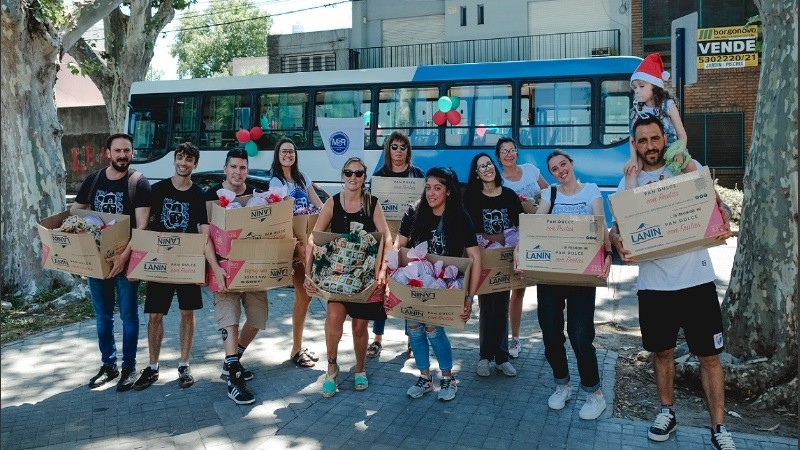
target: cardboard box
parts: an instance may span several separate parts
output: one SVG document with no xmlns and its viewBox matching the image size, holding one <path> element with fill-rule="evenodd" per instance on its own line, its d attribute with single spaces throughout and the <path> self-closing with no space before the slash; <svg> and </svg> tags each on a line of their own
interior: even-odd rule
<svg viewBox="0 0 800 450">
<path fill-rule="evenodd" d="M 294 238 L 282 239 L 238 240 L 232 241 L 228 259 L 220 261 L 220 265 L 228 275 L 226 286 L 227 290 L 236 292 L 257 291 L 263 291 L 292 284 L 292 262 L 294 249 L 296 241 Z M 208 287 L 211 292 L 219 292 L 220 288 L 213 274 L 213 270 L 209 270 L 207 276 Z"/>
<path fill-rule="evenodd" d="M 307 214 L 305 215 L 294 215 L 292 218 L 292 228 L 294 237 L 300 242 L 304 243 L 304 244 L 308 242 L 308 238 L 314 228 L 320 214 Z"/>
<path fill-rule="evenodd" d="M 442 260 L 445 266 L 454 264 L 464 276 L 464 289 L 441 289 L 419 288 L 400 284 L 390 277 L 387 281 L 389 292 L 385 304 L 388 314 L 392 316 L 429 324 L 445 326 L 460 329 L 465 328 L 465 323 L 461 320 L 460 315 L 463 310 L 465 298 L 470 281 L 470 272 L 472 264 L 472 258 L 461 258 L 430 255 L 426 257 L 431 263 Z M 404 248 L 400 250 L 400 265 L 405 266 L 408 262 L 407 253 L 408 249 Z"/>
<path fill-rule="evenodd" d="M 401 220 L 387 220 L 387 224 L 393 240 L 397 237 L 401 223 Z"/>
<path fill-rule="evenodd" d="M 408 210 L 408 205 L 420 199 L 424 190 L 425 182 L 425 178 L 412 178 L 378 177 L 371 178 L 371 194 L 376 196 L 387 220 L 401 220 L 404 214 Z"/>
<path fill-rule="evenodd" d="M 158 232 L 134 229 L 131 240 L 131 254 L 127 269 L 127 277 L 135 279 L 167 283 L 184 284 L 204 283 L 206 262 L 204 253 L 207 237 L 204 233 L 176 233 Z"/>
<path fill-rule="evenodd" d="M 292 237 L 292 217 L 293 199 L 288 199 L 277 203 L 232 209 L 227 210 L 219 205 L 217 201 L 212 201 L 210 207 L 211 213 L 209 217 L 210 225 L 210 237 L 214 243 L 215 253 L 224 258 L 228 258 L 232 241 L 239 239 L 284 239 Z M 236 197 L 236 200 L 244 204 L 251 196 Z"/>
<path fill-rule="evenodd" d="M 534 280 L 538 283 L 549 284 L 585 286 L 605 286 L 606 281 L 597 277 L 603 273 L 605 254 L 604 240 L 605 224 L 602 216 L 542 214 L 522 214 L 520 218 L 520 238 L 518 263 L 523 272 L 522 277 Z"/>
<path fill-rule="evenodd" d="M 99 248 L 91 234 L 87 233 L 78 234 L 55 231 L 72 212 L 66 211 L 46 218 L 40 221 L 37 226 L 42 245 L 42 253 L 41 260 L 43 268 L 100 279 L 107 278 L 112 266 L 106 259 L 123 251 L 130 239 L 130 217 L 126 215 L 120 215 L 103 213 L 87 210 L 77 210 L 75 214 L 82 217 L 91 216 L 98 216 L 106 223 L 116 219 L 116 223 L 101 230 L 101 240 Z"/>
<path fill-rule="evenodd" d="M 697 171 L 673 177 L 633 189 L 613 194 L 609 198 L 614 215 L 619 227 L 625 249 L 630 250 L 635 262 L 672 256 L 690 251 L 724 244 L 725 241 L 716 238 L 725 232 L 724 221 L 716 204 L 716 194 L 713 181 L 708 168 L 704 167 Z"/>
<path fill-rule="evenodd" d="M 481 259 L 481 272 L 479 286 L 475 293 L 478 295 L 506 291 L 535 285 L 535 281 L 528 278 L 523 278 L 521 274 L 515 273 L 514 268 L 514 247 L 502 247 L 504 248 L 480 249 Z M 493 235 L 482 235 L 489 240 L 497 242 L 504 243 L 504 238 L 503 234 Z"/>
<path fill-rule="evenodd" d="M 375 280 L 365 287 L 361 292 L 353 294 L 335 293 L 329 292 L 319 288 L 309 275 L 305 276 L 317 290 L 317 294 L 314 296 L 330 301 L 348 302 L 357 303 L 367 303 L 372 293 L 377 287 Z M 336 233 L 313 231 L 314 246 L 321 246 L 341 236 L 341 233 Z M 379 241 L 379 247 L 376 256 L 376 266 L 382 261 L 384 244 L 381 233 L 373 232 L 369 234 Z"/>
</svg>

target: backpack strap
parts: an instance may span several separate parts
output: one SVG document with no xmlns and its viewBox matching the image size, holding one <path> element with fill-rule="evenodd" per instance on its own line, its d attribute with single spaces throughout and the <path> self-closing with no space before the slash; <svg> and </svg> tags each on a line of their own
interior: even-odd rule
<svg viewBox="0 0 800 450">
<path fill-rule="evenodd" d="M 130 203 L 131 203 L 132 211 L 135 211 L 135 197 L 136 189 L 138 182 L 141 178 L 142 174 L 134 169 L 129 168 L 128 175 L 128 191 Z"/>
<path fill-rule="evenodd" d="M 553 208 L 554 206 L 557 193 L 557 189 L 555 186 L 551 186 L 550 201 L 550 207 L 549 214 L 552 214 Z"/>
<path fill-rule="evenodd" d="M 89 205 L 89 209 L 91 209 L 91 205 L 92 205 L 96 187 L 99 179 L 101 171 L 106 170 L 106 168 L 102 168 L 94 174 L 94 177 L 92 181 L 90 186 L 88 195 Z"/>
</svg>

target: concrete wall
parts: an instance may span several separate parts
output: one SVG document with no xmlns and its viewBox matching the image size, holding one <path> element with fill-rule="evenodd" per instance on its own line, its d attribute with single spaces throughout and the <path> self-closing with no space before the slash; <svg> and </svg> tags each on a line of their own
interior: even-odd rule
<svg viewBox="0 0 800 450">
<path fill-rule="evenodd" d="M 63 108 L 58 109 L 58 117 L 64 131 L 62 139 L 62 150 L 65 162 L 66 176 L 66 194 L 75 194 L 83 181 L 88 175 L 102 167 L 108 165 L 108 160 L 104 153 L 106 141 L 109 135 L 108 121 L 105 106 L 98 106 Z"/>
<path fill-rule="evenodd" d="M 353 48 L 382 47 L 382 21 L 385 20 L 445 14 L 445 0 L 370 0 L 361 2 L 352 2 L 352 32 L 349 46 Z"/>
<path fill-rule="evenodd" d="M 269 67 L 271 73 L 281 73 L 281 56 L 314 53 L 335 53 L 336 63 L 336 70 L 345 70 L 349 68 L 349 43 L 351 34 L 349 29 L 338 29 L 313 32 L 272 35 L 268 37 Z"/>
<path fill-rule="evenodd" d="M 528 5 L 526 1 L 512 0 L 445 0 L 445 9 L 446 37 L 447 41 L 456 41 L 507 37 L 524 36 L 529 34 L 528 25 Z M 478 5 L 484 5 L 484 25 L 477 25 Z M 462 6 L 466 7 L 467 25 L 462 27 L 460 20 L 461 16 L 460 11 Z"/>
</svg>

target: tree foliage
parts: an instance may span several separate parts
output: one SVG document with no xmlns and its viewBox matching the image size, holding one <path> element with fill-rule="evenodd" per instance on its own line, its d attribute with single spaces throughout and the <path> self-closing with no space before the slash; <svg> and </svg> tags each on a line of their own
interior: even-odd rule
<svg viewBox="0 0 800 450">
<path fill-rule="evenodd" d="M 267 39 L 272 21 L 267 13 L 263 12 L 246 0 L 211 0 L 208 9 L 203 12 L 185 14 L 180 20 L 179 30 L 171 50 L 172 56 L 178 59 L 177 75 L 181 78 L 202 78 L 226 75 L 230 74 L 230 64 L 233 59 L 239 57 L 255 57 L 267 55 Z"/>
</svg>

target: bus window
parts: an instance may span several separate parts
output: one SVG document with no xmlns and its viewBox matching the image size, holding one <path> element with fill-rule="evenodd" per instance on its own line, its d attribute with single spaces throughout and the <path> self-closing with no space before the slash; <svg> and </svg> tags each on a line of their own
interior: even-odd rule
<svg viewBox="0 0 800 450">
<path fill-rule="evenodd" d="M 459 103 L 456 109 L 461 116 L 461 124 L 452 127 L 448 122 L 448 145 L 469 145 L 470 130 L 472 130 L 472 146 L 494 146 L 499 138 L 511 135 L 512 88 L 510 84 L 496 85 L 456 86 L 449 89 L 449 95 L 459 97 Z"/>
<path fill-rule="evenodd" d="M 200 142 L 200 148 L 232 148 L 237 146 L 236 133 L 239 129 L 250 129 L 251 125 L 250 113 L 251 99 L 250 95 L 215 95 L 203 95 L 202 112 L 202 130 Z"/>
<path fill-rule="evenodd" d="M 552 147 L 557 146 L 587 146 L 592 142 L 591 103 L 591 86 L 589 82 L 567 82 L 526 83 L 521 86 L 520 145 Z"/>
<path fill-rule="evenodd" d="M 134 139 L 133 145 L 134 149 L 132 161 L 137 162 L 151 161 L 159 158 L 168 152 L 167 141 L 168 98 L 164 96 L 143 96 L 130 104 L 130 117 L 128 125 L 128 132 Z"/>
<path fill-rule="evenodd" d="M 603 81 L 601 85 L 601 107 L 600 124 L 601 140 L 602 144 L 607 145 L 626 140 L 629 138 L 629 114 L 632 104 L 631 90 L 628 81 L 617 80 L 615 81 Z"/>
<path fill-rule="evenodd" d="M 412 147 L 425 146 L 435 146 L 438 140 L 438 128 L 432 121 L 432 114 L 438 110 L 437 102 L 439 95 L 438 87 L 416 87 L 410 88 L 383 89 L 379 91 L 378 125 L 382 136 L 387 136 L 396 131 L 401 131 L 408 136 Z M 384 140 L 378 139 L 377 144 L 382 145 Z"/>
<path fill-rule="evenodd" d="M 315 117 L 344 118 L 363 117 L 366 112 L 370 111 L 371 101 L 371 93 L 369 89 L 363 90 L 342 90 L 318 91 L 315 95 Z M 313 135 L 313 148 L 324 148 L 320 133 L 315 119 Z M 366 149 L 369 144 L 369 127 L 367 126 L 365 130 L 364 144 Z M 382 131 L 379 127 L 378 132 L 379 137 Z"/>
<path fill-rule="evenodd" d="M 278 140 L 287 137 L 293 140 L 297 148 L 305 148 L 308 144 L 305 133 L 306 115 L 308 96 L 306 92 L 295 92 L 293 93 L 264 93 L 259 95 L 257 103 L 258 107 L 257 113 L 258 119 L 258 125 L 263 129 L 263 137 L 257 141 L 259 150 L 273 150 Z"/>
<path fill-rule="evenodd" d="M 172 111 L 173 112 L 172 123 L 172 140 L 171 147 L 173 148 L 183 142 L 191 142 L 196 144 L 198 142 L 197 135 L 197 100 L 195 96 L 175 96 Z"/>
</svg>

